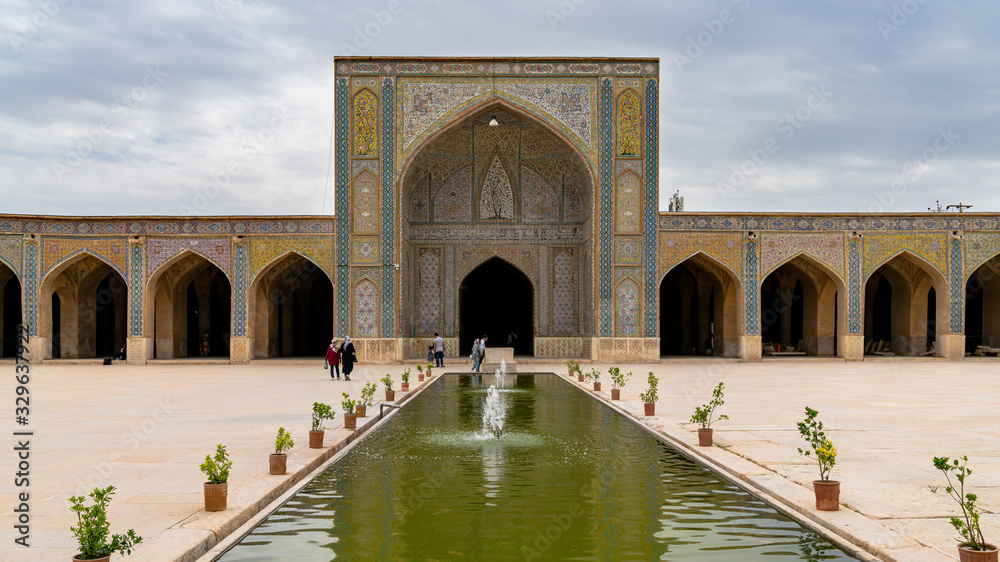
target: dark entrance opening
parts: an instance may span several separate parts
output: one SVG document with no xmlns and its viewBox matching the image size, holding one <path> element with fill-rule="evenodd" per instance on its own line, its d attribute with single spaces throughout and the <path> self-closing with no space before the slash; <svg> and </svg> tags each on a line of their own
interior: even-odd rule
<svg viewBox="0 0 1000 562">
<path fill-rule="evenodd" d="M 109 274 L 98 284 L 95 297 L 95 316 L 96 330 L 95 353 L 96 357 L 112 357 L 125 343 L 125 326 L 126 286 L 119 280 L 119 276 L 115 274 Z"/>
<path fill-rule="evenodd" d="M 888 280 L 884 277 L 880 277 L 877 283 L 874 295 L 872 317 L 872 334 L 868 339 L 879 341 L 892 341 L 892 287 Z"/>
<path fill-rule="evenodd" d="M 56 359 L 61 358 L 61 300 L 58 295 L 54 292 L 51 296 L 52 326 L 51 351 L 51 358 Z"/>
<path fill-rule="evenodd" d="M 2 318 L 2 333 L 3 341 L 1 357 L 17 357 L 18 333 L 17 327 L 21 322 L 22 317 L 21 298 L 21 285 L 17 278 L 11 277 L 3 287 Z"/>
<path fill-rule="evenodd" d="M 485 334 L 489 336 L 487 347 L 508 347 L 508 334 L 517 334 L 512 346 L 516 355 L 533 355 L 533 293 L 530 281 L 518 269 L 498 258 L 492 258 L 467 275 L 460 286 L 460 314 L 459 357 L 467 357 L 470 353 L 472 342 Z"/>
<path fill-rule="evenodd" d="M 699 284 L 697 276 L 686 267 L 680 266 L 670 271 L 661 284 L 660 320 L 661 336 L 661 355 L 709 355 L 720 352 L 715 348 L 711 337 L 716 316 L 715 309 L 716 287 L 713 285 Z M 708 348 L 712 348 L 712 353 L 708 353 Z"/>
</svg>

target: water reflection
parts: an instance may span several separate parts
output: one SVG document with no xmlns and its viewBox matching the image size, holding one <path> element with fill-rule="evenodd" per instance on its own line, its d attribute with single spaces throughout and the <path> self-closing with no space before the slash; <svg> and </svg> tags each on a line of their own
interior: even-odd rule
<svg viewBox="0 0 1000 562">
<path fill-rule="evenodd" d="M 334 558 L 412 560 L 557 560 L 561 559 L 739 561 L 777 555 L 785 560 L 852 560 L 833 546 L 779 514 L 758 499 L 689 460 L 567 384 L 551 376 L 508 375 L 507 379 L 508 425 L 501 439 L 476 439 L 481 427 L 485 388 L 468 377 L 445 376 L 261 524 L 222 560 L 329 560 Z"/>
</svg>

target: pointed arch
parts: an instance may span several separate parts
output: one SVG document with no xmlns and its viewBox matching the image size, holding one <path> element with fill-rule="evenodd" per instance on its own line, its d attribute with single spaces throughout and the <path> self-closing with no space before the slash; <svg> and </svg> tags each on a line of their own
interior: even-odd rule
<svg viewBox="0 0 1000 562">
<path fill-rule="evenodd" d="M 620 337 L 637 337 L 641 334 L 642 298 L 638 282 L 630 276 L 626 276 L 617 282 L 614 289 L 615 305 L 615 336 Z"/>
<path fill-rule="evenodd" d="M 765 346 L 764 352 L 768 353 L 767 344 L 778 344 L 785 348 L 795 347 L 795 352 L 825 356 L 844 355 L 846 350 L 845 336 L 847 332 L 848 310 L 846 302 L 847 288 L 844 282 L 829 265 L 806 251 L 799 251 L 785 257 L 761 277 L 758 293 L 760 299 L 759 308 L 761 312 L 761 332 Z"/>
<path fill-rule="evenodd" d="M 893 253 L 889 259 L 881 261 L 864 279 L 864 328 L 866 352 L 870 353 L 878 348 L 878 342 L 885 341 L 892 353 L 899 355 L 923 355 L 929 346 L 934 346 L 936 355 L 943 355 L 945 350 L 937 345 L 936 336 L 950 333 L 950 311 L 947 303 L 949 288 L 944 274 L 934 265 L 906 248 Z"/>
<path fill-rule="evenodd" d="M 251 320 L 248 335 L 252 342 L 250 358 L 289 356 L 321 356 L 333 337 L 334 315 L 333 281 L 327 272 L 314 261 L 296 249 L 290 249 L 269 260 L 252 279 L 249 288 Z"/>
<path fill-rule="evenodd" d="M 692 253 L 668 269 L 660 278 L 658 283 L 661 354 L 668 355 L 692 353 L 719 355 L 729 357 L 739 356 L 739 338 L 742 334 L 745 310 L 741 278 L 730 268 L 709 254 L 699 250 Z"/>
<path fill-rule="evenodd" d="M 17 357 L 18 333 L 17 326 L 22 323 L 23 310 L 22 297 L 22 284 L 17 271 L 11 267 L 4 261 L 0 261 L 0 357 Z"/>
<path fill-rule="evenodd" d="M 516 206 L 510 167 L 505 163 L 502 156 L 494 151 L 489 165 L 479 182 L 478 209 L 477 218 L 485 218 L 514 219 Z"/>
<path fill-rule="evenodd" d="M 503 347 L 508 346 L 506 336 L 513 333 L 518 337 L 513 346 L 516 354 L 534 354 L 533 344 L 535 335 L 535 311 L 537 292 L 531 276 L 525 273 L 523 268 L 499 255 L 494 254 L 482 260 L 460 277 L 459 299 L 459 346 L 463 352 L 471 347 L 473 340 L 485 334 L 489 336 L 488 347 Z"/>
</svg>

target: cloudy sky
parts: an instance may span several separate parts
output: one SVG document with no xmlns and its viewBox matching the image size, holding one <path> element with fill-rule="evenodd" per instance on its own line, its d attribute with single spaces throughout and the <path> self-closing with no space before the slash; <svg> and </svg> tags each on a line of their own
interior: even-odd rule
<svg viewBox="0 0 1000 562">
<path fill-rule="evenodd" d="M 1000 211 L 1000 3 L 990 0 L 951 2 L 940 0 L 842 0 L 838 2 L 537 0 L 466 2 L 397 0 L 401 9 L 373 35 L 358 36 L 389 6 L 389 0 L 323 2 L 316 0 L 186 0 L 121 2 L 53 0 L 0 0 L 0 213 L 110 215 L 333 214 L 333 191 L 330 167 L 334 57 L 348 54 L 390 56 L 637 56 L 661 58 L 660 179 L 661 209 L 674 188 L 680 190 L 690 211 L 923 211 L 935 204 L 973 203 L 975 211 Z M 234 174 L 225 169 L 231 160 L 241 164 Z"/>
</svg>

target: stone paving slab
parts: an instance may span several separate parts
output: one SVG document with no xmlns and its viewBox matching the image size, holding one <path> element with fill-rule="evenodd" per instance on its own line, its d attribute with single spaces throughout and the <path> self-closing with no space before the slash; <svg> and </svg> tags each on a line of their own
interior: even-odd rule
<svg viewBox="0 0 1000 562">
<path fill-rule="evenodd" d="M 895 361 L 885 360 L 858 363 L 783 360 L 749 364 L 710 360 L 621 366 L 635 374 L 614 406 L 681 447 L 812 524 L 844 537 L 886 561 L 940 561 L 957 559 L 953 528 L 947 523 L 958 507 L 927 487 L 943 483 L 930 461 L 935 456 L 971 456 L 971 490 L 980 495 L 988 540 L 1000 539 L 1000 375 L 992 362 Z M 68 560 L 76 549 L 69 527 L 76 522 L 67 498 L 113 483 L 118 489 L 109 513 L 113 533 L 132 528 L 147 539 L 129 560 L 192 560 L 215 544 L 223 534 L 333 454 L 306 448 L 312 401 L 324 401 L 338 409 L 344 389 L 357 398 L 362 384 L 392 373 L 398 390 L 402 365 L 358 365 L 351 382 L 335 381 L 317 364 L 101 366 L 60 364 L 31 366 L 31 549 L 13 547 L 16 460 L 13 454 L 13 376 L 2 377 L 0 387 L 11 408 L 3 421 L 9 440 L 0 456 L 0 560 Z M 842 481 L 842 509 L 837 513 L 817 512 L 811 504 L 815 462 L 798 455 L 796 448 L 803 445 L 795 427 L 807 405 L 817 410 L 840 455 L 832 477 Z M 202 510 L 200 461 L 220 442 L 226 444 L 235 463 L 230 480 L 231 509 L 217 515 Z M 697 448 L 696 427 L 688 422 L 694 407 L 707 402 L 718 381 L 726 382 L 726 413 L 733 419 L 715 424 L 717 447 Z M 295 439 L 287 477 L 267 476 L 267 460 L 278 425 L 286 427 Z M 645 418 L 638 396 L 651 369 L 661 379 L 657 416 Z M 565 364 L 531 360 L 530 371 L 566 374 Z M 604 391 L 595 394 L 610 402 L 608 364 L 587 364 L 604 370 Z M 350 432 L 341 429 L 328 432 L 327 443 L 342 441 Z"/>
</svg>

